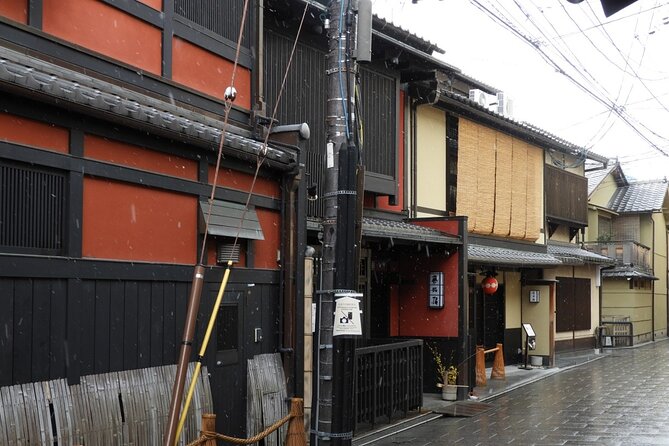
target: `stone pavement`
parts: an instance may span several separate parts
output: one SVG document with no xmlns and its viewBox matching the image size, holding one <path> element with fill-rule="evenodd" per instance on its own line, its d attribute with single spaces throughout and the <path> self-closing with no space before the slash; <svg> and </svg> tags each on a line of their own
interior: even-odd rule
<svg viewBox="0 0 669 446">
<path fill-rule="evenodd" d="M 473 392 L 479 401 L 485 401 L 505 393 L 514 389 L 568 369 L 577 366 L 602 358 L 606 355 L 611 353 L 611 349 L 605 349 L 600 353 L 596 354 L 594 350 L 581 351 L 564 353 L 556 355 L 556 366 L 551 368 L 539 367 L 532 367 L 529 369 L 519 368 L 518 365 L 510 365 L 505 367 L 505 380 L 490 379 L 491 371 L 490 367 L 486 370 L 487 382 L 486 386 L 476 387 Z M 439 413 L 453 402 L 443 401 L 440 394 L 424 394 L 424 409 Z"/>
<path fill-rule="evenodd" d="M 473 417 L 441 417 L 396 433 L 390 431 L 368 443 L 376 446 L 393 445 L 492 445 L 505 444 L 538 445 L 669 445 L 669 346 L 669 342 L 660 341 L 633 348 L 608 349 L 601 355 L 588 354 L 564 356 L 557 358 L 557 368 L 526 370 L 507 367 L 507 379 L 503 381 L 488 380 L 488 389 L 477 389 L 481 401 L 485 401 L 485 411 Z M 424 407 L 438 411 L 443 403 L 436 398 L 427 398 Z"/>
</svg>

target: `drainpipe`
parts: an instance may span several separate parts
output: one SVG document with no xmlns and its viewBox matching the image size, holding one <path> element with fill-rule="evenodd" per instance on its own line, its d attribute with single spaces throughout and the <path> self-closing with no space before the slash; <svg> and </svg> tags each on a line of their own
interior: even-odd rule
<svg viewBox="0 0 669 446">
<path fill-rule="evenodd" d="M 651 283 L 651 294 L 652 298 L 651 302 L 652 328 L 652 335 L 651 337 L 652 341 L 655 341 L 655 282 L 654 279 Z M 652 224 L 652 252 L 651 263 L 653 274 L 655 274 L 655 223 L 652 214 L 648 214 Z"/>
</svg>

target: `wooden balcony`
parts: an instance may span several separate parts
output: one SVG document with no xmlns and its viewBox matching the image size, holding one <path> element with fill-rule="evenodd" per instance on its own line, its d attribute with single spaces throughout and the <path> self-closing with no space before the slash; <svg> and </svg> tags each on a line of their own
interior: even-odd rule
<svg viewBox="0 0 669 446">
<path fill-rule="evenodd" d="M 617 265 L 632 265 L 640 268 L 648 272 L 652 272 L 651 256 L 651 252 L 650 248 L 635 241 L 605 241 L 601 242 L 587 242 L 583 245 L 587 250 L 615 259 Z"/>
<path fill-rule="evenodd" d="M 550 221 L 564 223 L 571 223 L 577 226 L 587 226 L 587 180 L 585 177 L 560 169 L 547 165 L 545 169 L 545 178 L 544 185 L 546 197 L 546 218 Z"/>
</svg>

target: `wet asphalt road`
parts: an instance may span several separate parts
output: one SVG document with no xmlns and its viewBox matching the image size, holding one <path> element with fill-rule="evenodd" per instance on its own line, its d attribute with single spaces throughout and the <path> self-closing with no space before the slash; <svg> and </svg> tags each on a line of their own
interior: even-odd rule
<svg viewBox="0 0 669 446">
<path fill-rule="evenodd" d="M 471 418 L 459 418 L 445 417 L 376 442 L 373 446 L 394 445 L 543 445 L 669 445 L 669 341 L 665 340 L 637 348 L 616 350 L 601 359 L 561 372 L 488 401 L 493 406 L 490 410 Z"/>
</svg>

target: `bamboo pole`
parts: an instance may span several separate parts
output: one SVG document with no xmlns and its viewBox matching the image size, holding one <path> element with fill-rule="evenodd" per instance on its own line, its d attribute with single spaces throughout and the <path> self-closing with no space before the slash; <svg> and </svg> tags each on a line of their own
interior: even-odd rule
<svg viewBox="0 0 669 446">
<path fill-rule="evenodd" d="M 188 301 L 188 307 L 177 370 L 173 387 L 168 420 L 164 437 L 164 446 L 171 446 L 176 442 L 175 435 L 176 427 L 182 400 L 189 358 L 190 358 L 196 322 L 196 318 L 199 307 L 200 299 L 204 276 L 204 267 L 201 265 L 196 265 L 193 275 L 191 290 Z"/>
<path fill-rule="evenodd" d="M 211 334 L 215 325 L 216 319 L 233 264 L 232 260 L 228 260 L 227 265 L 218 293 L 214 306 L 212 310 L 208 324 L 197 359 L 191 381 L 184 404 L 176 431 L 176 435 L 172 444 L 176 445 L 176 443 L 182 431 L 188 412 L 196 384 L 201 370 L 202 360 L 206 351 Z"/>
</svg>

